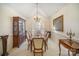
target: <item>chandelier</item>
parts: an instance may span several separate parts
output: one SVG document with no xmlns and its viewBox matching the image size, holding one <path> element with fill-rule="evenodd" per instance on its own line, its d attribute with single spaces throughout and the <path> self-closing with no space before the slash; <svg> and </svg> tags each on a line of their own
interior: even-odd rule
<svg viewBox="0 0 79 59">
<path fill-rule="evenodd" d="M 34 19 L 37 23 L 38 22 L 40 21 L 40 17 L 38 15 L 38 3 L 34 4 L 36 5 L 36 16 L 35 14 Z"/>
</svg>

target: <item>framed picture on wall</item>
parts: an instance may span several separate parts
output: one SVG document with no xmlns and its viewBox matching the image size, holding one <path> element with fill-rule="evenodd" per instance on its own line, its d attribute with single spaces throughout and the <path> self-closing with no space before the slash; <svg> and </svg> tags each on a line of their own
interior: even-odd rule
<svg viewBox="0 0 79 59">
<path fill-rule="evenodd" d="M 62 15 L 58 17 L 53 20 L 53 25 L 55 29 L 54 30 L 63 32 L 63 15 Z"/>
</svg>

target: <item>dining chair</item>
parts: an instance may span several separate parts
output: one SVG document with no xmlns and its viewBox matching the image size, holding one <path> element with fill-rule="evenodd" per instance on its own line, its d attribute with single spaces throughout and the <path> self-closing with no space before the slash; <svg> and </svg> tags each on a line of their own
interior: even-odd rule
<svg viewBox="0 0 79 59">
<path fill-rule="evenodd" d="M 46 49 L 48 49 L 48 38 L 49 34 L 50 33 L 46 32 L 44 37 L 45 49 L 46 52 Z"/>
<path fill-rule="evenodd" d="M 30 32 L 27 32 L 27 36 L 28 48 L 27 47 L 28 51 L 30 47 L 31 50 L 31 46 L 32 36 Z"/>
<path fill-rule="evenodd" d="M 33 38 L 33 42 L 34 50 L 33 49 L 34 57 L 36 53 L 41 53 L 42 57 L 43 55 L 43 46 L 44 38 Z"/>
</svg>

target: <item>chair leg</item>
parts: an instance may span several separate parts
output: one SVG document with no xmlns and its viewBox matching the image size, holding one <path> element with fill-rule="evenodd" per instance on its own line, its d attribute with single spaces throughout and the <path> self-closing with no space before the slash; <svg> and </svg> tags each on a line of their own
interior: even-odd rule
<svg viewBox="0 0 79 59">
<path fill-rule="evenodd" d="M 41 54 L 43 57 L 43 52 Z"/>
<path fill-rule="evenodd" d="M 29 43 L 28 46 L 27 50 L 31 50 L 31 45 Z"/>
<path fill-rule="evenodd" d="M 29 46 L 28 44 L 27 50 L 29 50 Z"/>
<path fill-rule="evenodd" d="M 48 46 L 46 42 L 47 51 L 48 50 Z"/>
<path fill-rule="evenodd" d="M 44 48 L 45 50 L 46 53 L 46 44 Z"/>
<path fill-rule="evenodd" d="M 35 52 L 34 55 L 35 57 Z"/>
<path fill-rule="evenodd" d="M 46 41 L 44 45 L 45 53 L 46 51 Z"/>
</svg>

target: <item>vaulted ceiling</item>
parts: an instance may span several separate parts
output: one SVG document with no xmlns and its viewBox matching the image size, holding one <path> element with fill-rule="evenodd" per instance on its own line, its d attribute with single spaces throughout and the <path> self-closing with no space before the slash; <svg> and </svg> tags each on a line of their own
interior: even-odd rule
<svg viewBox="0 0 79 59">
<path fill-rule="evenodd" d="M 37 3 L 4 3 L 3 5 L 7 6 L 13 9 L 24 17 L 27 18 L 29 18 L 35 16 L 36 14 L 37 9 L 38 9 L 38 15 L 46 18 L 50 18 L 52 16 L 59 10 L 66 5 L 68 4 L 64 3 L 38 3 L 38 7 L 37 7 Z"/>
</svg>

